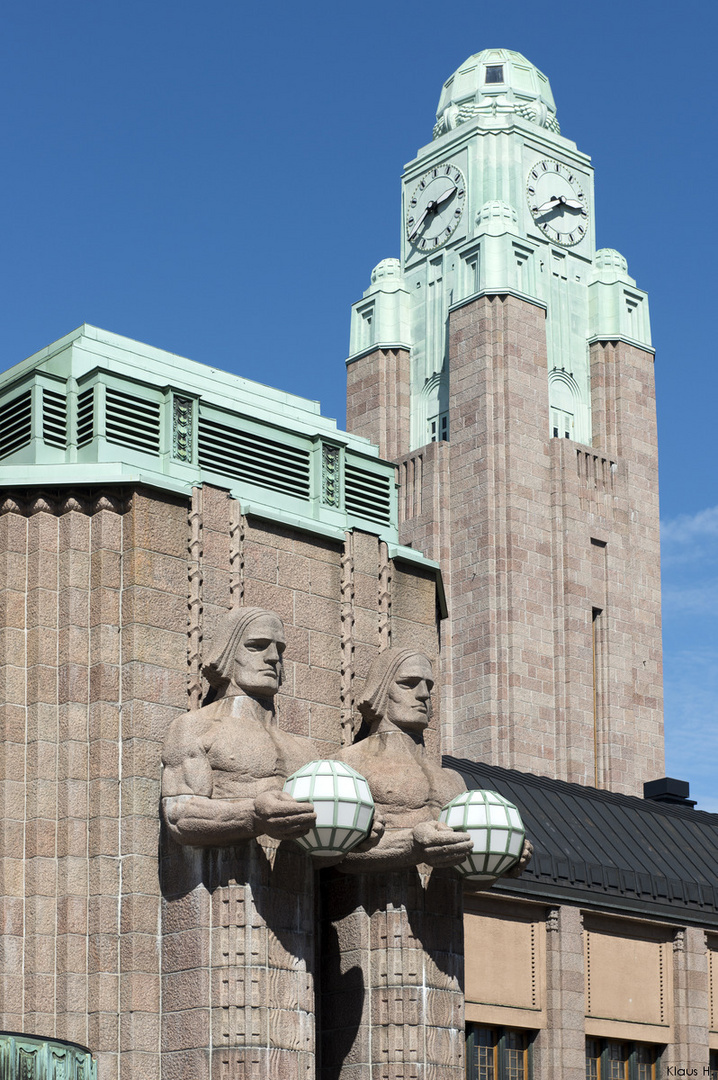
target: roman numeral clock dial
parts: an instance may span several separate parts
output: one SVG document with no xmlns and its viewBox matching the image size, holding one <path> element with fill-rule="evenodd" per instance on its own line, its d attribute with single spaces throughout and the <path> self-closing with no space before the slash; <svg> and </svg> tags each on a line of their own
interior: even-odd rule
<svg viewBox="0 0 718 1080">
<path fill-rule="evenodd" d="M 579 243 L 588 234 L 588 205 L 587 198 L 581 187 L 577 174 L 565 164 L 549 159 L 540 160 L 530 171 L 527 180 L 527 201 L 535 224 L 548 239 L 563 246 L 570 247 Z"/>
<path fill-rule="evenodd" d="M 406 233 L 409 242 L 420 251 L 432 250 L 445 244 L 454 232 L 463 214 L 466 196 L 466 184 L 461 170 L 449 163 L 433 167 L 421 177 L 408 202 L 406 214 Z"/>
</svg>

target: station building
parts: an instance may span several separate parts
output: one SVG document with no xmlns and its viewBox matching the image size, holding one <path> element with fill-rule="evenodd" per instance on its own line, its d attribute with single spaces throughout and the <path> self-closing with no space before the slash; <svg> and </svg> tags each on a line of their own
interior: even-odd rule
<svg viewBox="0 0 718 1080">
<path fill-rule="evenodd" d="M 683 786 L 663 779 L 659 555 L 655 395 L 647 300 L 617 250 L 597 248 L 591 159 L 562 134 L 547 77 L 515 51 L 488 49 L 469 58 L 443 86 L 432 138 L 403 172 L 400 259 L 382 259 L 352 313 L 346 432 L 321 416 L 317 404 L 85 325 L 0 377 L 3 740 L 2 882 L 4 920 L 0 1067 L 8 1076 L 159 1080 L 299 1080 L 506 1080 L 654 1080 L 683 1068 L 718 1077 L 718 816 L 694 809 Z M 446 964 L 446 992 L 425 993 L 428 961 L 440 954 L 440 936 L 428 946 L 400 913 L 386 911 L 386 928 L 361 971 L 374 1040 L 358 1028 L 321 1026 L 322 942 L 345 931 L 324 906 L 332 870 L 301 886 L 310 957 L 282 926 L 251 918 L 230 857 L 188 856 L 184 889 L 167 886 L 168 855 L 159 815 L 161 745 L 172 718 L 203 701 L 205 647 L 223 612 L 242 603 L 276 611 L 287 627 L 287 662 L 277 721 L 329 758 L 358 733 L 356 702 L 372 659 L 386 646 L 413 647 L 437 658 L 434 715 L 426 746 L 471 787 L 494 788 L 519 806 L 534 846 L 533 862 L 519 879 L 500 879 L 489 892 L 464 887 L 464 969 Z M 296 902 L 297 880 L 271 877 L 256 907 L 278 913 Z M 465 1023 L 466 1056 L 446 1048 Z"/>
</svg>

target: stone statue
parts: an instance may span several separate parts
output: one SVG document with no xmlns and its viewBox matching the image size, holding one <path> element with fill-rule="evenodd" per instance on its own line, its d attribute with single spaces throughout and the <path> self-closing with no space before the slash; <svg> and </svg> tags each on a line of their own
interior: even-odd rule
<svg viewBox="0 0 718 1080">
<path fill-rule="evenodd" d="M 164 815 L 171 836 L 181 844 L 201 846 L 224 846 L 263 834 L 281 840 L 306 834 L 316 820 L 311 804 L 298 802 L 281 788 L 288 775 L 312 758 L 311 743 L 277 728 L 273 701 L 282 681 L 282 656 L 286 643 L 282 621 L 276 614 L 258 608 L 240 607 L 225 615 L 218 628 L 203 672 L 217 694 L 212 703 L 176 718 L 170 726 L 164 745 L 162 790 Z"/>
<path fill-rule="evenodd" d="M 377 656 L 370 669 L 358 708 L 369 729 L 369 736 L 340 751 L 339 757 L 367 779 L 375 801 L 374 845 L 370 849 L 351 852 L 338 866 L 341 871 L 355 873 L 395 870 L 423 863 L 436 867 L 453 866 L 466 858 L 473 846 L 468 833 L 457 832 L 437 819 L 442 806 L 466 788 L 457 774 L 433 762 L 425 752 L 423 735 L 431 716 L 432 667 L 427 657 L 411 649 L 389 648 Z"/>
</svg>

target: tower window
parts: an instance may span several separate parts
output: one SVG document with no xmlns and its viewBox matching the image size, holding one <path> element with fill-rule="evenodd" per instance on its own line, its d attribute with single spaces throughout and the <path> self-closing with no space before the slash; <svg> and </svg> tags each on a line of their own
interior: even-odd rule
<svg viewBox="0 0 718 1080">
<path fill-rule="evenodd" d="M 448 411 L 429 418 L 428 423 L 429 442 L 448 441 L 449 435 Z"/>
<path fill-rule="evenodd" d="M 495 84 L 504 82 L 503 69 L 503 65 L 487 65 L 485 81 L 486 84 L 494 83 Z"/>
<path fill-rule="evenodd" d="M 559 438 L 574 439 L 574 415 L 564 410 L 551 407 L 550 411 L 551 417 L 551 429 L 552 437 Z"/>
</svg>

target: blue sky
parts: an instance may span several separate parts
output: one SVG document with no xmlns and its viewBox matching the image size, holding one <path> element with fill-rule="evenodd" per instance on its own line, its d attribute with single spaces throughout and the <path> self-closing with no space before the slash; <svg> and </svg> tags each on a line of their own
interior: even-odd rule
<svg viewBox="0 0 718 1080">
<path fill-rule="evenodd" d="M 718 811 L 718 496 L 713 417 L 718 388 L 714 339 L 717 161 L 715 48 L 718 10 L 714 4 L 686 0 L 680 6 L 609 0 L 590 6 L 562 0 L 547 4 L 366 0 L 361 5 L 320 2 L 253 5 L 236 0 L 174 1 L 10 0 L 3 8 L 0 68 L 3 150 L 4 368 L 85 321 L 321 401 L 324 413 L 344 422 L 344 361 L 348 347 L 349 310 L 379 259 L 398 254 L 401 169 L 429 139 L 442 83 L 468 55 L 487 47 L 513 47 L 531 59 L 551 80 L 563 133 L 594 158 L 599 246 L 618 247 L 650 299 L 657 374 L 664 551 L 664 624 L 668 774 L 688 779 L 701 808 Z"/>
</svg>

